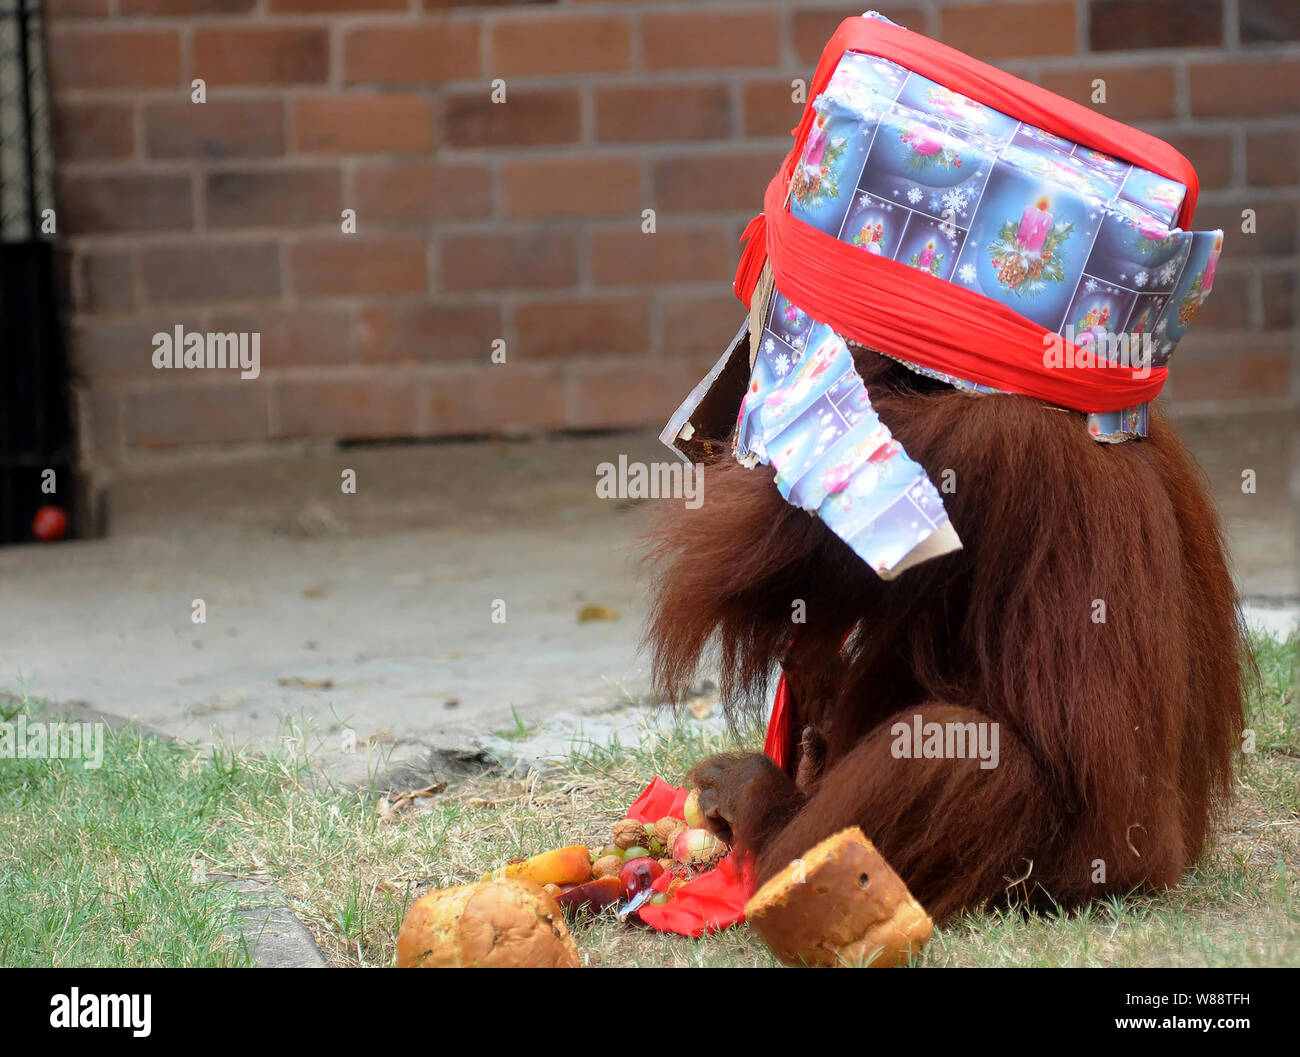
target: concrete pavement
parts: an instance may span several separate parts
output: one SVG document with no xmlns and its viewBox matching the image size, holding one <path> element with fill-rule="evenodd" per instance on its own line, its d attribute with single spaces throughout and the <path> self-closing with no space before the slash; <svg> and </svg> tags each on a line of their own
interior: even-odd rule
<svg viewBox="0 0 1300 1057">
<path fill-rule="evenodd" d="M 289 721 L 305 731 L 317 761 L 346 781 L 398 762 L 422 766 L 431 752 L 445 750 L 452 761 L 491 734 L 538 725 L 551 715 L 591 714 L 642 701 L 648 687 L 645 659 L 636 652 L 645 611 L 645 585 L 635 559 L 654 504 L 597 499 L 596 466 L 606 460 L 660 461 L 666 455 L 651 435 L 638 433 L 516 442 L 468 442 L 294 451 L 201 461 L 165 460 L 117 479 L 111 490 L 111 536 L 102 540 L 0 549 L 0 690 L 22 689 L 51 701 L 75 701 L 203 744 L 215 738 L 262 746 L 285 736 Z M 1283 415 L 1185 420 L 1180 426 L 1206 469 L 1225 514 L 1239 582 L 1259 621 L 1294 627 L 1297 598 L 1295 423 Z M 356 495 L 339 490 L 344 470 L 356 471 Z M 1241 491 L 1242 469 L 1255 470 L 1256 491 Z M 578 621 L 587 605 L 617 618 Z M 207 609 L 205 623 L 192 622 L 196 599 Z"/>
</svg>

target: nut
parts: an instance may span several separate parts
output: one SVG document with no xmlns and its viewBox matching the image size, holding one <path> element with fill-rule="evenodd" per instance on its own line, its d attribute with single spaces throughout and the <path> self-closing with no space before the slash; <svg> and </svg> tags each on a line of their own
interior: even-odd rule
<svg viewBox="0 0 1300 1057">
<path fill-rule="evenodd" d="M 600 858 L 592 866 L 592 878 L 597 879 L 608 877 L 618 877 L 623 864 L 620 857 L 613 855 L 608 855 Z"/>
<path fill-rule="evenodd" d="M 647 838 L 646 830 L 643 824 L 631 819 L 625 819 L 615 823 L 613 830 L 613 843 L 619 848 L 624 850 L 637 846 L 643 846 Z"/>
<path fill-rule="evenodd" d="M 675 837 L 688 826 L 683 820 L 666 816 L 657 821 L 654 825 L 654 835 L 665 849 L 671 849 Z"/>
</svg>

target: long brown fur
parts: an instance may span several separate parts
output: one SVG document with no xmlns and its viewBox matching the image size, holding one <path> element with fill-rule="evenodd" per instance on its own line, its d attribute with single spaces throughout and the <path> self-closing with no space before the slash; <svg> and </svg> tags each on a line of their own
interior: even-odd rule
<svg viewBox="0 0 1300 1057">
<path fill-rule="evenodd" d="M 1194 462 L 1158 414 L 1146 440 L 1107 446 L 1088 437 L 1081 416 L 1018 396 L 973 396 L 927 380 L 870 351 L 858 350 L 856 362 L 882 420 L 936 482 L 951 468 L 955 490 L 943 498 L 964 548 L 883 582 L 819 520 L 785 502 L 765 466 L 746 470 L 727 454 L 706 468 L 703 506 L 671 512 L 654 532 L 655 591 L 649 631 L 657 689 L 677 701 L 714 646 L 728 713 L 761 712 L 772 673 L 782 660 L 794 692 L 794 739 L 811 727 L 802 756 L 785 775 L 759 757 L 709 760 L 692 772 L 766 879 L 820 840 L 848 825 L 860 825 L 938 922 L 966 908 L 1008 904 L 1073 906 L 1099 895 L 1174 884 L 1202 851 L 1215 811 L 1229 794 L 1234 753 L 1242 727 L 1239 617 L 1215 512 Z M 977 760 L 895 758 L 891 725 L 927 720 L 999 723 L 1000 765 L 982 770 Z M 796 599 L 806 606 L 806 624 L 792 621 Z"/>
</svg>

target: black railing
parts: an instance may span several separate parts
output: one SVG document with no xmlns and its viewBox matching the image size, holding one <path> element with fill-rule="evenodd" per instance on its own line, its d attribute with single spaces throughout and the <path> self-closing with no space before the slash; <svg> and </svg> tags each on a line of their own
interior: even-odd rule
<svg viewBox="0 0 1300 1057">
<path fill-rule="evenodd" d="M 34 530 L 33 522 L 42 507 L 56 507 L 75 525 L 77 487 L 70 406 L 69 377 L 56 254 L 57 217 L 53 212 L 52 161 L 48 96 L 45 78 L 44 27 L 38 0 L 0 1 L 0 544 L 34 539 L 61 519 L 46 514 Z"/>
</svg>

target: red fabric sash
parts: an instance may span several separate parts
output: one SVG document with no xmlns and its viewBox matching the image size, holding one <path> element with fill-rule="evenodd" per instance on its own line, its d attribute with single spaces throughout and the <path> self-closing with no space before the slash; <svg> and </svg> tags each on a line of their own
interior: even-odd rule
<svg viewBox="0 0 1300 1057">
<path fill-rule="evenodd" d="M 749 306 L 765 260 L 770 260 L 777 289 L 800 309 L 857 343 L 954 376 L 1087 412 L 1114 411 L 1151 400 L 1163 387 L 1168 368 L 1154 367 L 1144 379 L 1134 369 L 1109 366 L 1048 367 L 1043 362 L 1050 331 L 994 300 L 886 258 L 869 255 L 796 219 L 785 208 L 789 182 L 815 115 L 811 103 L 823 90 L 846 49 L 878 55 L 918 72 L 977 101 L 1073 141 L 1142 166 L 1185 185 L 1188 190 L 1177 221 L 1188 229 L 1200 187 L 1192 164 L 1169 144 L 976 60 L 942 44 L 880 20 L 856 17 L 844 20 L 822 53 L 792 150 L 767 188 L 763 212 L 748 225 L 734 287 L 738 297 Z M 1078 363 L 1075 346 L 1058 337 L 1066 363 Z"/>
<path fill-rule="evenodd" d="M 790 721 L 791 699 L 786 673 L 782 670 L 779 677 L 765 738 L 764 751 L 782 771 L 789 773 L 791 740 Z"/>
</svg>

